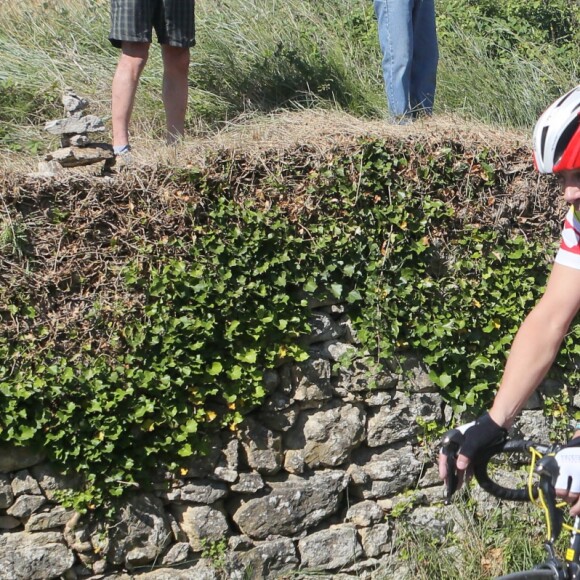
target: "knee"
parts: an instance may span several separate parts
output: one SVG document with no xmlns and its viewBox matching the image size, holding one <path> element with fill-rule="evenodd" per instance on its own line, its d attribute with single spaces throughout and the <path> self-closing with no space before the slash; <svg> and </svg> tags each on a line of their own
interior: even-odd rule
<svg viewBox="0 0 580 580">
<path fill-rule="evenodd" d="M 131 76 L 138 78 L 141 74 L 147 62 L 147 57 L 142 58 L 128 57 L 121 60 L 120 65 L 127 71 L 131 73 Z"/>
<path fill-rule="evenodd" d="M 148 60 L 149 49 L 149 45 L 144 43 L 123 43 L 122 52 L 119 62 L 119 67 L 131 72 L 136 77 L 140 76 Z"/>
<path fill-rule="evenodd" d="M 190 62 L 190 54 L 189 49 L 185 48 L 169 47 L 165 47 L 163 54 L 163 61 L 165 70 L 171 73 L 183 75 L 187 75 Z"/>
</svg>

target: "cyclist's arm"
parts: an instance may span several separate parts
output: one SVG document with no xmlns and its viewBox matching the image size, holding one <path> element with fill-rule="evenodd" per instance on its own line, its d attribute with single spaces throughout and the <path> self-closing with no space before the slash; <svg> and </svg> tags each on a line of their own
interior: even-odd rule
<svg viewBox="0 0 580 580">
<path fill-rule="evenodd" d="M 553 363 L 565 335 L 573 319 L 580 308 L 580 270 L 555 263 L 543 296 L 522 324 L 515 338 L 510 351 L 499 389 L 489 414 L 492 420 L 500 427 L 509 428 L 528 399 L 537 387 Z M 459 453 L 456 465 L 460 483 L 469 465 L 469 458 Z M 447 465 L 445 457 L 442 453 L 439 459 L 439 471 L 442 478 L 447 482 Z"/>
<path fill-rule="evenodd" d="M 562 342 L 574 317 L 580 309 L 580 270 L 555 263 L 544 294 L 538 303 L 525 320 L 515 338 L 506 365 L 499 389 L 489 414 L 498 425 L 509 428 L 525 403 L 544 377 L 553 363 Z"/>
</svg>

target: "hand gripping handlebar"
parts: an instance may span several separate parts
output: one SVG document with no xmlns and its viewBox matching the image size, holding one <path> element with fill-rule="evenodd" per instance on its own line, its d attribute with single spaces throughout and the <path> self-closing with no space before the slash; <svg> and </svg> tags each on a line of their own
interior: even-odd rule
<svg viewBox="0 0 580 580">
<path fill-rule="evenodd" d="M 480 486 L 487 492 L 496 497 L 506 500 L 522 502 L 536 500 L 542 491 L 542 502 L 549 521 L 550 534 L 550 540 L 554 541 L 558 536 L 562 528 L 563 518 L 562 512 L 556 505 L 555 483 L 559 470 L 554 454 L 558 447 L 541 444 L 526 440 L 510 440 L 491 447 L 481 452 L 472 462 L 473 473 Z M 533 448 L 542 457 L 536 462 L 535 471 L 539 476 L 539 482 L 527 487 L 515 489 L 506 487 L 497 483 L 489 476 L 489 465 L 492 458 L 497 455 L 524 453 L 531 454 Z M 446 456 L 447 470 L 447 486 L 445 503 L 448 504 L 457 488 L 458 478 L 456 467 L 456 458 L 462 443 L 463 435 L 459 430 L 455 429 L 448 432 L 443 438 L 441 451 Z"/>
</svg>

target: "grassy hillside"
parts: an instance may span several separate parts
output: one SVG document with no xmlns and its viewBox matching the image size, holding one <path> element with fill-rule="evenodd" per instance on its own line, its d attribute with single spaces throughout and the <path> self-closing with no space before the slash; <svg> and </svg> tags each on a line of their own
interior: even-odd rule
<svg viewBox="0 0 580 580">
<path fill-rule="evenodd" d="M 288 108 L 339 108 L 362 118 L 380 119 L 386 115 L 376 25 L 370 0 L 197 0 L 198 46 L 192 51 L 190 104 L 188 120 L 188 132 L 195 137 L 252 115 Z M 539 112 L 554 96 L 578 81 L 579 44 L 578 39 L 579 6 L 572 0 L 527 1 L 515 0 L 498 5 L 487 0 L 437 0 L 441 56 L 436 114 L 452 113 L 496 125 L 529 128 Z M 109 0 L 24 0 L 2 5 L 4 25 L 0 31 L 0 149 L 5 153 L 12 151 L 38 152 L 51 146 L 51 138 L 40 129 L 45 121 L 61 115 L 60 97 L 66 85 L 91 98 L 93 112 L 107 118 L 110 105 L 110 83 L 119 53 L 108 42 Z M 139 92 L 133 127 L 135 135 L 155 139 L 162 134 L 163 116 L 160 101 L 160 53 L 154 46 Z"/>
</svg>

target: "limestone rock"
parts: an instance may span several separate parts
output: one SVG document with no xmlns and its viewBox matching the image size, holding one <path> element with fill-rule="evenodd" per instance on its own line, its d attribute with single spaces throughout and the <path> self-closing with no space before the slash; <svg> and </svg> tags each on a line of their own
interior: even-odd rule
<svg viewBox="0 0 580 580">
<path fill-rule="evenodd" d="M 11 530 L 17 528 L 21 526 L 21 521 L 17 518 L 8 515 L 0 516 L 0 530 Z"/>
<path fill-rule="evenodd" d="M 264 488 L 264 482 L 262 476 L 258 473 L 243 473 L 239 475 L 239 480 L 234 484 L 230 486 L 231 491 L 238 493 L 243 493 L 252 494 Z"/>
<path fill-rule="evenodd" d="M 330 383 L 331 371 L 330 361 L 321 358 L 316 359 L 309 359 L 292 367 L 292 378 L 294 386 L 294 391 L 292 397 L 295 401 L 314 402 L 328 400 L 332 398 L 332 392 Z"/>
<path fill-rule="evenodd" d="M 18 496 L 26 494 L 33 495 L 41 495 L 42 492 L 37 482 L 30 474 L 27 470 L 21 470 L 14 475 L 11 485 L 14 495 L 18 497 Z"/>
<path fill-rule="evenodd" d="M 345 519 L 346 522 L 350 522 L 359 527 L 367 527 L 380 522 L 384 519 L 384 513 L 380 506 L 375 502 L 370 500 L 366 500 L 350 506 L 347 512 Z"/>
<path fill-rule="evenodd" d="M 285 452 L 284 461 L 284 468 L 286 472 L 293 474 L 303 474 L 306 468 L 306 463 L 304 457 L 304 449 L 296 450 L 290 449 Z"/>
<path fill-rule="evenodd" d="M 544 415 L 543 411 L 530 410 L 520 416 L 516 422 L 510 433 L 513 437 L 545 442 L 550 442 L 550 426 L 547 419 Z"/>
<path fill-rule="evenodd" d="M 310 318 L 311 332 L 309 336 L 303 338 L 303 342 L 307 345 L 337 339 L 344 335 L 345 330 L 338 325 L 331 316 L 323 312 L 314 312 Z"/>
<path fill-rule="evenodd" d="M 409 514 L 408 519 L 413 528 L 422 530 L 430 533 L 436 539 L 442 540 L 448 532 L 453 529 L 454 523 L 449 520 L 449 514 L 444 513 L 443 509 L 439 507 L 418 507 Z"/>
<path fill-rule="evenodd" d="M 362 450 L 352 458 L 369 479 L 364 483 L 353 486 L 353 493 L 367 499 L 375 499 L 394 495 L 414 486 L 420 476 L 422 464 L 416 459 L 411 446 L 407 445 L 386 449 L 382 451 Z"/>
<path fill-rule="evenodd" d="M 244 534 L 256 539 L 264 539 L 271 535 L 291 536 L 319 523 L 337 511 L 341 505 L 342 491 L 346 488 L 347 482 L 343 471 L 320 471 L 307 478 L 303 477 L 289 476 L 286 480 L 278 482 L 268 482 L 272 490 L 267 496 L 252 499 L 242 504 L 233 515 L 234 520 Z"/>
<path fill-rule="evenodd" d="M 93 143 L 89 146 L 81 147 L 76 147 L 72 146 L 58 149 L 45 155 L 45 161 L 57 161 L 63 167 L 75 167 L 88 165 L 115 158 L 111 145 L 103 143 Z"/>
<path fill-rule="evenodd" d="M 187 560 L 189 555 L 190 547 L 189 543 L 185 542 L 181 542 L 173 545 L 168 552 L 163 558 L 162 565 L 169 566 L 173 566 L 181 563 Z"/>
<path fill-rule="evenodd" d="M 207 480 L 201 480 L 199 481 L 193 481 L 188 483 L 182 487 L 173 490 L 167 494 L 167 500 L 173 502 L 177 501 L 186 502 L 190 502 L 202 504 L 212 504 L 221 499 L 225 498 L 228 493 L 228 489 L 225 484 L 218 482 L 214 482 Z"/>
<path fill-rule="evenodd" d="M 240 441 L 235 437 L 233 436 L 222 443 L 222 451 L 217 463 L 216 470 L 222 469 L 228 472 L 236 473 L 236 477 L 232 480 L 224 478 L 224 481 L 235 481 L 240 465 Z"/>
<path fill-rule="evenodd" d="M 287 538 L 281 538 L 258 544 L 257 546 L 239 555 L 237 561 L 241 572 L 251 570 L 253 578 L 259 579 L 278 578 L 281 572 L 288 571 L 296 568 L 299 562 L 293 542 Z"/>
<path fill-rule="evenodd" d="M 81 477 L 73 474 L 69 475 L 64 475 L 47 463 L 42 463 L 32 467 L 30 471 L 39 485 L 41 489 L 48 499 L 52 500 L 57 492 L 69 489 L 76 489 L 81 483 Z"/>
<path fill-rule="evenodd" d="M 295 449 L 303 447 L 302 455 L 305 462 L 310 468 L 323 467 L 335 467 L 344 463 L 349 457 L 351 452 L 363 441 L 365 433 L 365 415 L 361 408 L 348 404 L 312 413 L 304 416 L 303 420 L 298 422 L 295 428 L 289 432 L 285 440 L 288 446 Z"/>
<path fill-rule="evenodd" d="M 253 419 L 247 418 L 240 428 L 239 432 L 242 445 L 246 453 L 247 462 L 249 467 L 258 472 L 264 474 L 274 474 L 281 470 L 283 457 L 282 452 L 282 444 L 281 437 L 263 426 Z"/>
<path fill-rule="evenodd" d="M 358 541 L 356 530 L 352 525 L 341 525 L 330 529 L 317 532 L 307 536 L 299 541 L 298 548 L 301 558 L 302 567 L 309 568 L 337 569 L 351 564 L 364 554 L 362 548 Z"/>
<path fill-rule="evenodd" d="M 130 567 L 156 561 L 170 543 L 172 535 L 171 527 L 163 509 L 163 505 L 159 499 L 149 494 L 142 494 L 129 498 L 120 511 L 119 521 L 110 527 L 109 541 L 107 547 L 107 560 L 114 565 L 124 565 Z"/>
<path fill-rule="evenodd" d="M 61 141 L 61 146 L 64 147 L 72 146 L 79 147 L 85 147 L 90 144 L 90 140 L 87 135 L 74 135 L 70 137 L 64 135 Z"/>
<path fill-rule="evenodd" d="M 230 483 L 235 482 L 238 478 L 239 475 L 237 471 L 223 467 L 216 467 L 214 470 L 214 475 L 216 479 Z"/>
<path fill-rule="evenodd" d="M 0 473 L 7 473 L 24 469 L 40 463 L 44 458 L 43 452 L 37 451 L 23 447 L 19 447 L 6 443 L 0 443 Z"/>
<path fill-rule="evenodd" d="M 73 91 L 68 88 L 62 98 L 62 102 L 65 109 L 71 115 L 79 112 L 87 108 L 89 103 L 87 99 L 78 95 Z"/>
<path fill-rule="evenodd" d="M 328 341 L 322 344 L 319 351 L 321 357 L 336 362 L 340 361 L 349 356 L 355 357 L 357 353 L 357 349 L 351 344 L 334 340 Z"/>
<path fill-rule="evenodd" d="M 26 531 L 42 531 L 65 526 L 65 525 L 75 513 L 73 509 L 66 509 L 61 506 L 54 506 L 54 507 L 45 512 L 39 512 L 32 514 L 26 523 L 25 528 Z"/>
<path fill-rule="evenodd" d="M 56 161 L 38 161 L 37 172 L 30 174 L 32 177 L 43 178 L 51 178 L 56 176 L 62 173 L 63 169 L 62 165 Z"/>
<path fill-rule="evenodd" d="M 378 557 L 391 551 L 392 547 L 391 535 L 392 535 L 389 524 L 383 523 L 359 530 L 360 535 L 363 548 L 367 557 Z"/>
<path fill-rule="evenodd" d="M 372 359 L 368 357 L 362 357 L 355 360 L 347 367 L 342 367 L 339 369 L 336 390 L 337 394 L 342 397 L 346 396 L 350 393 L 363 393 L 394 389 L 399 384 L 399 377 L 388 369 L 382 367 L 378 367 Z"/>
<path fill-rule="evenodd" d="M 93 115 L 85 115 L 87 116 L 77 117 L 73 116 L 62 119 L 50 121 L 45 124 L 45 130 L 54 135 L 69 134 L 82 134 L 92 132 L 101 132 L 105 130 L 104 123 L 100 117 Z"/>
<path fill-rule="evenodd" d="M 190 545 L 194 551 L 202 551 L 205 541 L 217 541 L 228 535 L 229 528 L 224 511 L 220 507 L 200 505 L 201 506 L 175 505 L 173 508 L 173 512 L 181 528 L 187 536 Z"/>
<path fill-rule="evenodd" d="M 5 509 L 9 507 L 13 504 L 14 500 L 14 495 L 10 480 L 5 476 L 0 473 L 0 509 Z"/>
<path fill-rule="evenodd" d="M 211 580 L 223 580 L 223 575 L 214 566 L 211 560 L 207 559 L 200 559 L 195 565 L 187 568 L 178 568 L 162 567 L 136 575 L 123 574 L 107 575 L 106 578 L 110 580 Z M 97 574 L 101 573 L 94 570 Z"/>
<path fill-rule="evenodd" d="M 72 567 L 75 561 L 74 555 L 64 543 L 62 534 L 53 532 L 43 532 L 31 534 L 27 532 L 16 532 L 0 535 L 0 569 L 3 578 L 14 580 L 45 580 L 49 578 L 59 578 Z"/>
<path fill-rule="evenodd" d="M 266 427 L 274 431 L 285 432 L 292 428 L 295 424 L 299 416 L 299 410 L 295 405 L 283 410 L 274 411 L 269 409 L 267 403 L 260 411 L 258 415 L 259 421 Z"/>
<path fill-rule="evenodd" d="M 295 423 L 299 413 L 297 406 L 291 398 L 285 394 L 279 391 L 269 395 L 261 406 L 258 414 L 259 422 L 271 430 L 284 432 L 292 427 Z"/>
<path fill-rule="evenodd" d="M 44 496 L 34 495 L 21 495 L 16 500 L 12 506 L 8 509 L 6 513 L 17 518 L 27 518 L 45 504 L 47 500 Z"/>
<path fill-rule="evenodd" d="M 418 417 L 427 422 L 432 421 L 441 421 L 441 400 L 440 395 L 433 393 L 414 393 L 410 395 L 398 391 L 387 406 L 383 406 L 370 416 L 368 422 L 368 433 L 367 442 L 370 447 L 377 447 L 387 444 L 391 444 L 411 438 L 422 430 L 417 420 Z"/>
<path fill-rule="evenodd" d="M 416 357 L 411 355 L 406 357 L 402 365 L 403 369 L 405 385 L 414 392 L 436 392 L 437 388 L 429 376 L 429 370 L 423 361 Z"/>
</svg>

